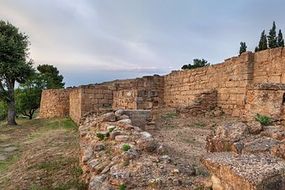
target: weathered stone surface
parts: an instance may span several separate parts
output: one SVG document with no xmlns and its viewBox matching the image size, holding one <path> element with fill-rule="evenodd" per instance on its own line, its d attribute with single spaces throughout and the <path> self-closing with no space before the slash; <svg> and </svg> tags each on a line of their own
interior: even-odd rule
<svg viewBox="0 0 285 190">
<path fill-rule="evenodd" d="M 242 154 L 238 156 L 228 152 L 222 153 L 212 153 L 206 156 L 202 160 L 202 162 L 207 168 L 218 180 L 214 180 L 212 184 L 216 184 L 212 190 L 220 189 L 227 190 L 229 189 L 234 190 L 273 190 L 271 189 L 279 190 L 283 190 L 285 187 L 285 162 L 282 160 L 271 156 L 265 155 Z"/>
<path fill-rule="evenodd" d="M 112 112 L 104 114 L 100 117 L 102 117 L 103 121 L 109 122 L 113 122 L 116 121 L 116 117 L 114 113 Z"/>
<path fill-rule="evenodd" d="M 249 128 L 249 131 L 250 133 L 255 135 L 260 134 L 263 129 L 263 127 L 259 122 L 255 121 L 252 121 L 247 124 Z"/>
<path fill-rule="evenodd" d="M 229 151 L 234 150 L 232 151 L 241 152 L 240 148 L 242 148 L 240 143 L 236 144 L 233 143 L 235 143 L 246 137 L 249 133 L 249 132 L 248 128 L 246 124 L 241 122 L 236 122 L 238 123 L 230 123 L 223 125 L 218 126 L 214 133 L 206 138 L 207 142 L 206 147 L 207 151 L 212 152 L 218 152 Z"/>
<path fill-rule="evenodd" d="M 270 152 L 271 149 L 275 146 L 279 144 L 280 142 L 274 139 L 273 139 L 266 137 L 261 137 L 263 138 L 258 138 L 245 144 L 243 150 L 242 150 L 243 152 L 252 153 L 261 153 Z"/>
<path fill-rule="evenodd" d="M 127 142 L 129 140 L 129 136 L 127 135 L 117 135 L 116 137 L 115 135 L 115 140 L 119 142 Z"/>
<path fill-rule="evenodd" d="M 112 108 L 115 109 L 150 109 L 165 106 L 177 108 L 185 108 L 196 114 L 202 113 L 204 114 L 206 110 L 210 111 L 210 115 L 218 115 L 222 112 L 234 116 L 242 116 L 252 121 L 257 113 L 270 116 L 276 119 L 284 118 L 283 109 L 283 96 L 285 92 L 285 78 L 283 66 L 285 61 L 285 57 L 283 53 L 283 48 L 275 48 L 259 52 L 253 53 L 247 52 L 237 57 L 233 57 L 225 60 L 223 64 L 217 64 L 207 67 L 182 71 L 174 71 L 164 76 L 149 76 L 127 80 L 119 80 L 98 84 L 88 85 L 84 85 L 74 88 L 51 90 L 44 90 L 42 94 L 40 114 L 41 117 L 61 117 L 70 116 L 77 124 L 88 113 L 92 112 L 97 113 L 101 113 Z M 219 111 L 215 112 L 216 107 Z"/>
<path fill-rule="evenodd" d="M 285 161 L 285 142 L 281 143 L 283 144 L 279 144 L 275 146 L 271 149 L 271 154 L 278 157 L 283 158 Z"/>
</svg>

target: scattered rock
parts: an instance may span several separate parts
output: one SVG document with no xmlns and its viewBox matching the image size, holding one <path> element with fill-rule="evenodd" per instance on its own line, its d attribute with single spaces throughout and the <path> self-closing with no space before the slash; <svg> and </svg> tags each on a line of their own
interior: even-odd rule
<svg viewBox="0 0 285 190">
<path fill-rule="evenodd" d="M 125 135 L 117 135 L 116 137 L 115 135 L 115 140 L 119 142 L 127 142 L 129 140 L 129 136 Z"/>
<path fill-rule="evenodd" d="M 100 176 L 93 175 L 90 180 L 89 187 L 88 189 L 91 190 L 101 190 L 102 188 L 103 183 L 106 178 L 106 176 L 104 175 L 98 175 Z"/>
<path fill-rule="evenodd" d="M 255 135 L 260 134 L 263 129 L 263 126 L 259 123 L 261 122 L 254 121 L 250 121 L 252 122 L 248 123 L 249 131 L 250 133 Z"/>
<path fill-rule="evenodd" d="M 101 151 L 105 149 L 105 145 L 102 143 L 97 143 L 94 147 L 94 151 Z"/>
<path fill-rule="evenodd" d="M 113 122 L 116 121 L 116 117 L 114 113 L 112 112 L 104 114 L 101 116 L 103 121 L 109 122 Z"/>
<path fill-rule="evenodd" d="M 124 110 L 122 109 L 117 109 L 119 110 L 115 111 L 115 116 L 119 117 L 124 114 Z"/>
</svg>

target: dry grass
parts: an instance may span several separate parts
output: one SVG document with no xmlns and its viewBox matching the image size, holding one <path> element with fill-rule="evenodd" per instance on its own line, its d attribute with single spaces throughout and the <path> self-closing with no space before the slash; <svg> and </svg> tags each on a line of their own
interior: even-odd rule
<svg viewBox="0 0 285 190">
<path fill-rule="evenodd" d="M 0 132 L 4 132 L 14 138 L 5 143 L 9 143 L 18 144 L 19 150 L 16 154 L 5 163 L 0 168 L 0 189 L 20 189 L 35 190 L 56 189 L 60 190 L 71 189 L 85 189 L 85 185 L 80 182 L 81 169 L 78 164 L 79 154 L 79 149 L 77 128 L 73 122 L 68 119 L 57 119 L 53 120 L 34 120 L 30 121 L 24 120 L 19 121 L 20 127 L 11 128 L 6 126 L 1 128 Z"/>
</svg>

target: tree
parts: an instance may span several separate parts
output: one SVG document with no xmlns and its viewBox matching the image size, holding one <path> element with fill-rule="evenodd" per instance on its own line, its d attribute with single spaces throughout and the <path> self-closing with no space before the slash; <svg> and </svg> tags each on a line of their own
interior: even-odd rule
<svg viewBox="0 0 285 190">
<path fill-rule="evenodd" d="M 246 52 L 247 48 L 247 46 L 245 42 L 240 42 L 240 46 L 239 55 L 240 55 L 245 52 Z"/>
<path fill-rule="evenodd" d="M 268 45 L 267 38 L 265 32 L 265 30 L 263 30 L 263 32 L 261 34 L 260 40 L 258 45 L 259 46 L 255 48 L 255 52 L 264 50 L 268 49 Z"/>
<path fill-rule="evenodd" d="M 284 47 L 284 42 L 283 35 L 281 29 L 280 29 L 278 34 L 277 41 L 277 47 Z"/>
<path fill-rule="evenodd" d="M 183 65 L 181 69 L 185 70 L 188 69 L 193 69 L 201 67 L 209 66 L 211 64 L 207 62 L 209 61 L 207 61 L 203 59 L 194 59 L 193 62 L 193 64 L 189 64 Z"/>
<path fill-rule="evenodd" d="M 32 119 L 35 112 L 40 106 L 41 94 L 43 89 L 58 88 L 63 88 L 64 86 L 63 80 L 63 76 L 59 74 L 59 72 L 57 68 L 51 65 L 42 65 L 37 67 L 39 72 L 37 72 L 30 77 L 26 82 L 20 85 L 16 92 L 16 105 L 18 113 L 20 113 L 25 116 L 29 117 L 29 119 Z"/>
<path fill-rule="evenodd" d="M 49 65 L 45 64 L 43 65 L 39 65 L 37 68 L 38 72 L 39 71 L 43 78 L 45 78 L 45 79 L 47 83 L 46 88 L 48 89 L 52 89 L 63 88 L 65 84 L 63 81 L 63 76 L 59 74 L 59 72 L 57 68 L 52 65 Z"/>
<path fill-rule="evenodd" d="M 16 117 L 15 99 L 14 92 L 15 82 L 24 83 L 29 76 L 33 73 L 32 63 L 31 61 L 27 61 L 28 57 L 28 44 L 29 46 L 28 36 L 20 32 L 18 28 L 9 23 L 4 21 L 0 21 L 0 98 L 7 103 L 8 109 L 8 115 L 7 117 L 8 125 L 16 125 L 15 117 Z"/>
<path fill-rule="evenodd" d="M 42 91 L 45 87 L 47 83 L 46 82 L 40 74 L 36 73 L 31 77 L 24 83 L 19 86 L 15 93 L 16 97 L 16 108 L 17 112 L 23 114 L 21 115 L 29 117 L 29 119 L 32 119 L 35 112 L 40 106 L 41 94 Z"/>
<path fill-rule="evenodd" d="M 268 44 L 269 48 L 275 48 L 277 47 L 277 43 L 276 30 L 276 25 L 274 20 L 273 25 L 269 32 L 268 39 Z"/>
</svg>

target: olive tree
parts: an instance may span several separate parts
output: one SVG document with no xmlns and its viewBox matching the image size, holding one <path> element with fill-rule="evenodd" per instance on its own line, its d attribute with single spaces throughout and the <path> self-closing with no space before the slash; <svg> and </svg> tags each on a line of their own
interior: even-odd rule
<svg viewBox="0 0 285 190">
<path fill-rule="evenodd" d="M 29 76 L 33 73 L 32 61 L 28 60 L 28 50 L 29 43 L 28 36 L 20 32 L 19 29 L 8 22 L 0 21 L 0 98 L 7 103 L 8 111 L 7 120 L 9 125 L 16 125 L 15 116 L 16 118 L 15 93 L 15 86 L 16 82 L 19 83 L 24 83 Z"/>
</svg>

